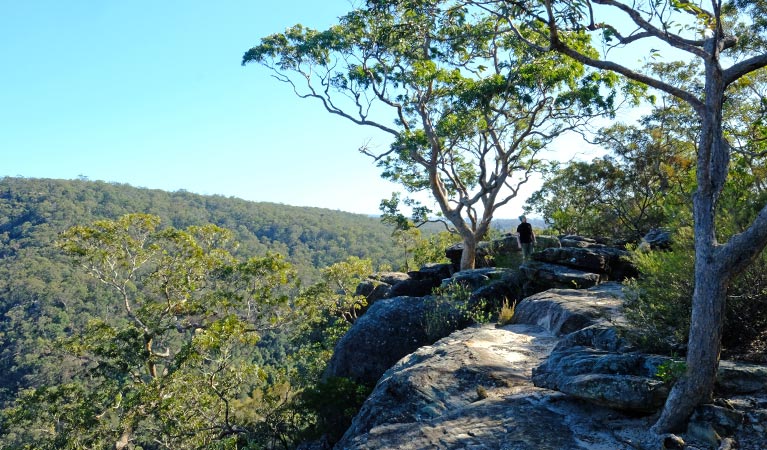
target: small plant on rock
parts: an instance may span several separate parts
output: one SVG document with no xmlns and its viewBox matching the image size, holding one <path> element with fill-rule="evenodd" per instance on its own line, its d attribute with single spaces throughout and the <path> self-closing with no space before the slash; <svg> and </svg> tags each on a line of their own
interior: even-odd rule
<svg viewBox="0 0 767 450">
<path fill-rule="evenodd" d="M 498 325 L 502 326 L 510 324 L 513 318 L 515 312 L 516 302 L 510 305 L 508 298 L 504 298 L 502 306 L 498 316 Z"/>
</svg>

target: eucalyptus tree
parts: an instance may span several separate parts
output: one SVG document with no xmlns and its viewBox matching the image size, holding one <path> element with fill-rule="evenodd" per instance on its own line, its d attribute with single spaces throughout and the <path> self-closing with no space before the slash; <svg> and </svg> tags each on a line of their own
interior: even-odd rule
<svg viewBox="0 0 767 450">
<path fill-rule="evenodd" d="M 243 64 L 255 62 L 268 67 L 276 79 L 287 84 L 300 97 L 318 101 L 326 111 L 359 125 L 373 127 L 390 135 L 392 143 L 385 151 L 373 151 L 368 145 L 359 149 L 378 163 L 383 177 L 399 183 L 409 192 L 417 223 L 434 218 L 430 208 L 414 200 L 419 192 L 427 192 L 438 208 L 436 216 L 463 239 L 462 269 L 473 268 L 477 242 L 487 233 L 494 213 L 516 196 L 540 162 L 541 151 L 560 134 L 584 125 L 590 118 L 611 111 L 616 77 L 587 71 L 582 64 L 554 53 L 541 53 L 517 40 L 501 17 L 475 17 L 476 9 L 460 6 L 444 8 L 435 0 L 402 2 L 373 2 L 340 18 L 338 24 L 322 32 L 297 25 L 282 33 L 267 36 L 244 54 Z"/>
<path fill-rule="evenodd" d="M 740 150 L 726 134 L 722 119 L 729 91 L 735 85 L 763 71 L 767 63 L 767 13 L 767 5 L 762 1 L 737 0 L 733 2 L 643 1 L 599 0 L 487 1 L 471 1 L 494 16 L 506 18 L 515 36 L 527 42 L 531 48 L 565 55 L 594 68 L 619 74 L 673 96 L 689 104 L 696 114 L 699 125 L 696 166 L 696 189 L 693 199 L 695 243 L 695 282 L 686 374 L 675 385 L 653 430 L 663 432 L 681 428 L 697 404 L 711 397 L 718 365 L 727 288 L 731 280 L 755 259 L 767 244 L 767 206 L 763 207 L 744 230 L 720 242 L 716 232 L 717 204 L 728 176 L 732 152 Z M 680 58 L 699 61 L 702 66 L 700 89 L 680 87 L 658 75 L 631 66 L 637 55 L 667 59 Z M 578 48 L 585 39 L 601 43 L 601 53 L 585 52 Z M 757 127 L 748 140 L 761 140 L 764 136 L 763 127 Z"/>
<path fill-rule="evenodd" d="M 255 345 L 263 332 L 285 323 L 292 315 L 286 290 L 293 275 L 290 266 L 275 254 L 240 262 L 232 256 L 232 232 L 212 225 L 193 226 L 186 229 L 160 228 L 159 217 L 132 213 L 115 220 L 99 220 L 90 225 L 73 227 L 61 235 L 60 248 L 73 258 L 83 270 L 118 293 L 119 302 L 109 309 L 109 315 L 90 321 L 87 327 L 62 342 L 64 349 L 82 360 L 81 376 L 71 382 L 27 390 L 18 397 L 15 405 L 4 412 L 4 420 L 16 429 L 35 430 L 35 448 L 199 448 L 218 445 L 222 448 L 240 448 L 252 438 L 257 425 L 238 406 L 263 383 L 264 372 L 254 361 Z"/>
</svg>

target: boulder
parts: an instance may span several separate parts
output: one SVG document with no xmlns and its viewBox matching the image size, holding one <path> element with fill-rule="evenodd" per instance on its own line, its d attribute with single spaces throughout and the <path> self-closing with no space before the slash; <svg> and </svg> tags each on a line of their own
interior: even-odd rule
<svg viewBox="0 0 767 450">
<path fill-rule="evenodd" d="M 584 248 L 600 248 L 605 247 L 605 245 L 596 241 L 595 239 L 587 238 L 582 236 L 574 235 L 568 235 L 560 237 L 561 247 Z"/>
<path fill-rule="evenodd" d="M 767 366 L 728 361 L 721 361 L 718 367 L 716 389 L 718 393 L 725 394 L 767 394 Z"/>
<path fill-rule="evenodd" d="M 603 277 L 599 274 L 585 271 L 561 265 L 532 261 L 524 263 L 520 266 L 520 270 L 525 276 L 529 282 L 525 289 L 525 293 L 529 295 L 549 289 L 556 288 L 576 288 L 580 289 L 592 287 L 601 282 Z"/>
<path fill-rule="evenodd" d="M 392 286 L 404 281 L 411 279 L 410 275 L 400 272 L 377 272 L 370 275 L 367 279 L 362 281 L 356 288 L 355 295 L 361 295 L 366 297 L 367 301 L 367 307 L 363 309 L 362 314 L 370 306 L 377 301 L 383 298 L 390 297 L 390 293 Z"/>
<path fill-rule="evenodd" d="M 671 232 L 669 230 L 659 229 L 651 229 L 642 239 L 642 244 L 652 249 L 657 249 L 666 250 L 671 248 L 672 242 Z"/>
<path fill-rule="evenodd" d="M 426 280 L 439 281 L 451 277 L 453 274 L 453 269 L 452 264 L 446 263 L 437 263 L 433 264 L 428 264 L 423 266 L 417 271 L 408 272 L 409 277 L 418 280 Z"/>
<path fill-rule="evenodd" d="M 555 350 L 544 363 L 533 370 L 532 380 L 535 386 L 556 390 L 591 403 L 616 409 L 621 411 L 650 413 L 655 411 L 662 406 L 669 393 L 669 385 L 655 377 L 658 366 L 671 359 L 657 356 L 651 356 L 638 353 L 621 353 L 604 351 L 585 347 Z"/>
<path fill-rule="evenodd" d="M 399 359 L 428 343 L 419 321 L 425 313 L 425 304 L 422 299 L 409 297 L 396 297 L 380 300 L 371 306 L 366 313 L 358 319 L 336 345 L 331 359 L 325 372 L 325 378 L 336 377 L 347 377 L 361 383 L 371 385 L 375 383 L 381 375 Z"/>
<path fill-rule="evenodd" d="M 624 322 L 622 311 L 623 296 L 622 287 L 619 283 L 612 282 L 599 285 L 586 290 L 572 289 L 551 289 L 526 298 L 517 304 L 514 317 L 513 323 L 540 325 L 557 336 L 563 336 L 586 328 L 595 325 L 605 325 Z"/>
<path fill-rule="evenodd" d="M 467 323 L 457 311 L 447 310 L 435 311 L 435 303 L 432 298 L 396 297 L 377 301 L 352 326 L 349 330 L 337 343 L 324 375 L 325 380 L 332 377 L 346 377 L 363 384 L 372 385 L 380 378 L 382 374 L 400 359 L 421 347 L 429 344 L 457 329 L 465 327 Z M 432 320 L 429 315 L 444 318 L 437 326 L 428 326 Z M 450 308 L 449 303 L 439 303 L 438 308 Z"/>
<path fill-rule="evenodd" d="M 411 278 L 409 274 L 401 272 L 377 272 L 367 277 L 373 280 L 385 283 L 389 285 L 394 285 L 402 281 L 407 280 Z"/>
<path fill-rule="evenodd" d="M 377 301 L 388 296 L 392 286 L 386 283 L 372 279 L 367 279 L 360 282 L 356 288 L 354 295 L 357 296 L 363 296 L 366 298 L 368 307 Z"/>
<path fill-rule="evenodd" d="M 406 296 L 413 297 L 421 297 L 431 295 L 433 289 L 440 286 L 444 278 L 449 278 L 453 272 L 451 264 L 430 264 L 424 266 L 417 271 L 408 272 L 407 277 L 394 284 L 385 296 L 389 298 Z"/>
<path fill-rule="evenodd" d="M 540 262 L 562 265 L 587 272 L 605 275 L 602 279 L 619 280 L 637 275 L 637 270 L 629 260 L 629 251 L 604 246 L 594 247 L 572 247 L 548 248 L 533 254 L 533 259 Z"/>
<path fill-rule="evenodd" d="M 493 280 L 504 280 L 511 276 L 515 271 L 510 269 L 498 268 L 482 268 L 478 269 L 472 269 L 460 271 L 455 273 L 449 278 L 442 280 L 441 288 L 446 288 L 451 285 L 456 284 L 460 284 L 473 291 L 486 285 Z"/>
<path fill-rule="evenodd" d="M 441 284 L 435 280 L 425 279 L 416 279 L 410 278 L 393 285 L 389 290 L 386 295 L 387 298 L 403 297 L 422 297 L 431 295 L 433 289 Z"/>
</svg>

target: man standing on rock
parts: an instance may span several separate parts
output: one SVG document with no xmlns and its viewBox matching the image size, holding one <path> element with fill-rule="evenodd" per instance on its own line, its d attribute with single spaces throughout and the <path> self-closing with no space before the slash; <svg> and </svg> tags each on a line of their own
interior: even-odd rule
<svg viewBox="0 0 767 450">
<path fill-rule="evenodd" d="M 526 216 L 522 215 L 518 217 L 521 222 L 517 229 L 517 239 L 519 248 L 522 250 L 522 260 L 525 261 L 529 259 L 533 251 L 536 240 L 531 224 L 527 223 Z"/>
</svg>

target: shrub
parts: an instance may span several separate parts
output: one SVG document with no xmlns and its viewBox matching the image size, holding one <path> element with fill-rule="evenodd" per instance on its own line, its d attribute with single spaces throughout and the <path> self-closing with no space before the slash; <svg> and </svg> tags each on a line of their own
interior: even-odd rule
<svg viewBox="0 0 767 450">
<path fill-rule="evenodd" d="M 470 301 L 472 290 L 462 282 L 455 282 L 444 287 L 434 289 L 433 296 L 426 300 L 429 307 L 428 311 L 425 315 L 423 325 L 425 333 L 430 340 L 435 340 L 443 337 L 454 331 L 476 323 L 485 323 L 489 321 L 490 315 L 487 311 L 487 303 L 483 298 L 475 301 Z"/>
<path fill-rule="evenodd" d="M 671 354 L 685 350 L 688 336 L 693 291 L 694 255 L 691 230 L 685 229 L 675 234 L 672 251 L 650 251 L 637 249 L 632 252 L 632 259 L 641 274 L 639 278 L 627 282 L 626 316 L 633 327 L 626 333 L 629 339 L 644 350 L 657 353 Z M 758 362 L 767 361 L 765 354 L 767 347 L 767 255 L 763 252 L 752 265 L 732 281 L 728 293 L 723 334 L 723 357 Z"/>
<path fill-rule="evenodd" d="M 632 325 L 627 337 L 637 345 L 645 350 L 658 353 L 669 354 L 685 347 L 689 330 L 689 322 L 693 289 L 694 254 L 692 248 L 692 238 L 690 229 L 677 232 L 673 251 L 648 251 L 635 248 L 631 258 L 640 273 L 640 277 L 626 282 L 626 317 Z"/>
<path fill-rule="evenodd" d="M 502 326 L 509 324 L 513 318 L 515 311 L 516 302 L 510 305 L 508 300 L 509 299 L 505 298 L 502 306 L 500 311 L 498 315 L 498 324 Z"/>
</svg>

